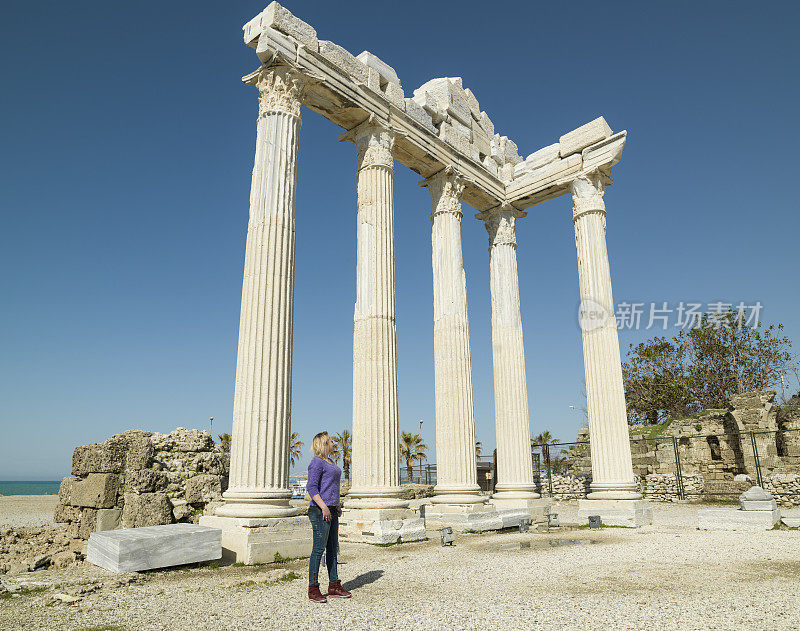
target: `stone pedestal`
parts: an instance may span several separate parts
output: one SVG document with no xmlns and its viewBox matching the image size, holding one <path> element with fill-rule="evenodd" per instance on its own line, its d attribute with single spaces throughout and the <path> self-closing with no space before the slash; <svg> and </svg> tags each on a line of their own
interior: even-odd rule
<svg viewBox="0 0 800 631">
<path fill-rule="evenodd" d="M 498 510 L 493 506 L 482 503 L 475 504 L 431 504 L 425 505 L 425 528 L 430 531 L 449 526 L 456 532 L 480 532 L 501 530 L 507 528 L 518 527 L 521 521 L 526 520 L 535 521 L 529 511 L 524 509 L 506 509 Z"/>
<path fill-rule="evenodd" d="M 200 518 L 200 525 L 220 529 L 222 533 L 222 551 L 223 559 L 250 565 L 257 563 L 274 562 L 276 553 L 284 558 L 310 557 L 312 546 L 312 528 L 307 515 L 290 517 L 276 518 L 236 518 L 212 516 L 204 516 Z"/>
<path fill-rule="evenodd" d="M 747 531 L 751 532 L 769 530 L 780 520 L 780 510 L 776 508 L 772 510 L 744 510 L 732 508 L 710 508 L 698 510 L 698 529 L 706 530 Z"/>
<path fill-rule="evenodd" d="M 530 515 L 533 524 L 538 523 L 546 522 L 553 502 L 548 498 L 529 499 L 525 498 L 517 499 L 510 499 L 493 496 L 489 503 L 498 511 L 523 511 Z"/>
<path fill-rule="evenodd" d="M 596 515 L 600 516 L 604 525 L 630 527 L 639 527 L 652 524 L 653 518 L 652 509 L 648 500 L 618 500 L 587 499 L 578 501 L 578 518 L 585 522 L 589 516 Z"/>
<path fill-rule="evenodd" d="M 393 508 L 381 509 L 369 508 L 365 509 L 345 507 L 339 521 L 339 530 L 340 538 L 344 540 L 381 545 L 426 540 L 425 522 L 412 510 L 407 508 Z"/>
</svg>

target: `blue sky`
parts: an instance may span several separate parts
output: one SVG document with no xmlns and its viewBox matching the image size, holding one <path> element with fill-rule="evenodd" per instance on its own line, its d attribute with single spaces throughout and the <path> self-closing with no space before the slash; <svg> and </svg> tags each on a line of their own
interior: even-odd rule
<svg viewBox="0 0 800 631">
<path fill-rule="evenodd" d="M 0 479 L 55 479 L 69 472 L 72 448 L 130 428 L 166 431 L 181 426 L 230 430 L 244 245 L 255 134 L 256 92 L 239 81 L 258 64 L 254 52 L 242 44 L 241 27 L 267 2 L 29 2 L 5 2 L 0 30 L 3 85 L 0 94 L 0 258 L 3 306 L 0 316 Z M 602 114 L 614 130 L 628 129 L 628 146 L 606 194 L 608 237 L 615 302 L 762 302 L 765 321 L 785 323 L 787 335 L 798 341 L 797 251 L 798 219 L 796 156 L 800 91 L 795 27 L 800 16 L 797 3 L 375 2 L 286 2 L 288 9 L 355 54 L 369 49 L 396 69 L 408 97 L 422 83 L 436 76 L 462 76 L 500 132 L 516 141 L 523 156 L 556 141 L 560 135 Z M 308 445 L 316 430 L 349 428 L 352 408 L 352 316 L 355 280 L 355 159 L 353 146 L 335 139 L 341 128 L 304 109 L 298 181 L 293 425 Z M 572 441 L 583 418 L 568 406 L 582 406 L 583 364 L 577 318 L 577 273 L 570 200 L 561 198 L 536 207 L 518 224 L 518 255 L 532 429 Z M 434 448 L 430 200 L 417 175 L 398 163 L 395 180 L 396 260 L 401 428 L 416 431 L 421 418 L 430 449 Z M 494 435 L 487 235 L 466 205 L 462 241 L 467 275 L 477 436 L 489 451 Z M 622 347 L 655 333 L 622 331 Z"/>
</svg>

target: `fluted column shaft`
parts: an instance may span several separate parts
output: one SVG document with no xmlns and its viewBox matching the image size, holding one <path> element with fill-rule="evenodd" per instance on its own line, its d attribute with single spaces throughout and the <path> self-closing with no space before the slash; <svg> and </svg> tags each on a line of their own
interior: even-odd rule
<svg viewBox="0 0 800 631">
<path fill-rule="evenodd" d="M 527 214 L 505 205 L 476 216 L 484 220 L 490 243 L 490 278 L 492 313 L 492 336 L 497 456 L 497 482 L 493 497 L 497 499 L 534 499 L 539 497 L 535 490 L 531 457 L 529 414 L 516 250 L 515 220 Z"/>
<path fill-rule="evenodd" d="M 407 506 L 407 502 L 396 498 L 401 493 L 399 475 L 399 427 L 394 263 L 393 158 L 394 135 L 390 131 L 369 121 L 342 135 L 340 139 L 354 142 L 357 150 L 358 183 L 356 301 L 354 312 L 352 486 L 349 492 L 348 506 L 370 507 Z"/>
<path fill-rule="evenodd" d="M 433 269 L 435 394 L 437 481 L 433 503 L 458 504 L 483 502 L 477 482 L 474 413 L 465 271 L 463 266 L 461 238 L 463 180 L 449 167 L 421 183 L 429 189 L 432 200 L 432 265 Z"/>
<path fill-rule="evenodd" d="M 609 263 L 606 245 L 606 212 L 603 197 L 606 179 L 601 173 L 595 172 L 577 177 L 570 185 L 574 204 L 573 219 L 575 229 L 581 304 L 580 318 L 583 342 L 592 470 L 593 480 L 588 499 L 639 499 L 633 474 L 617 327 L 614 312 Z"/>
<path fill-rule="evenodd" d="M 259 89 L 259 113 L 246 246 L 234 402 L 229 489 L 223 494 L 226 503 L 215 512 L 219 515 L 233 517 L 277 517 L 298 513 L 289 503 L 289 440 L 291 428 L 291 388 L 295 238 L 295 196 L 300 116 L 300 76 L 283 67 L 262 68 L 243 79 Z"/>
</svg>

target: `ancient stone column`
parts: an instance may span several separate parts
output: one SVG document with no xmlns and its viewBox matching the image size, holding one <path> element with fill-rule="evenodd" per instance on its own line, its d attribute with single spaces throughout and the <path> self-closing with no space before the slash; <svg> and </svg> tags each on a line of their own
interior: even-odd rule
<svg viewBox="0 0 800 631">
<path fill-rule="evenodd" d="M 285 67 L 263 67 L 243 79 L 246 84 L 256 86 L 260 92 L 255 161 L 252 177 L 249 220 L 246 245 L 234 403 L 229 489 L 222 495 L 226 503 L 215 511 L 217 515 L 228 517 L 280 517 L 298 514 L 289 503 L 291 493 L 288 488 L 292 358 L 295 239 L 295 196 L 300 108 L 301 77 Z"/>
<path fill-rule="evenodd" d="M 593 483 L 588 498 L 614 500 L 642 498 L 637 491 L 633 473 L 617 328 L 614 311 L 608 255 L 606 247 L 606 212 L 603 197 L 607 177 L 598 172 L 578 176 L 570 185 L 574 203 L 573 220 L 575 229 L 581 305 L 580 320 L 582 330 Z"/>
<path fill-rule="evenodd" d="M 534 485 L 530 441 L 530 428 L 516 252 L 515 221 L 528 214 L 506 205 L 475 215 L 485 221 L 490 243 L 490 278 L 492 313 L 492 336 L 497 456 L 497 480 L 493 500 L 496 506 L 504 506 L 503 500 L 509 500 L 508 505 L 524 504 L 526 500 L 539 498 Z"/>
<path fill-rule="evenodd" d="M 394 136 L 392 132 L 368 120 L 352 130 L 341 135 L 340 140 L 355 142 L 357 152 L 358 183 L 356 300 L 354 313 L 352 485 L 348 495 L 347 505 L 352 508 L 400 508 L 408 506 L 408 501 L 400 500 L 399 459 L 399 428 L 394 264 L 393 157 Z"/>
<path fill-rule="evenodd" d="M 436 450 L 437 482 L 433 504 L 469 504 L 484 503 L 477 480 L 477 473 L 470 346 L 466 294 L 466 282 L 462 256 L 461 235 L 462 210 L 460 202 L 465 183 L 450 166 L 420 183 L 428 188 L 432 199 L 432 263 L 433 271 Z"/>
</svg>

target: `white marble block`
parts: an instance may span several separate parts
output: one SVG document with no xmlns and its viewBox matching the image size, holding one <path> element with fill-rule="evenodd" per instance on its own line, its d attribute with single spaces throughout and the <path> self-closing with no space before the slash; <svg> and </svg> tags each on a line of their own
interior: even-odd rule
<svg viewBox="0 0 800 631">
<path fill-rule="evenodd" d="M 203 525 L 220 529 L 222 533 L 222 554 L 224 559 L 251 565 L 257 563 L 274 562 L 276 554 L 284 558 L 310 557 L 312 546 L 312 527 L 306 515 L 278 518 L 243 518 L 212 516 L 202 516 L 199 521 Z"/>
<path fill-rule="evenodd" d="M 562 158 L 578 152 L 585 148 L 611 136 L 613 131 L 602 116 L 601 116 L 560 137 L 559 141 L 560 149 L 560 154 Z"/>
<path fill-rule="evenodd" d="M 639 527 L 652 524 L 653 516 L 649 501 L 645 500 L 620 500 L 588 499 L 578 501 L 579 510 L 578 517 L 582 520 L 587 520 L 590 515 L 600 515 L 603 525 L 627 527 Z"/>
<path fill-rule="evenodd" d="M 190 524 L 171 524 L 150 527 L 134 528 L 92 533 L 88 541 L 86 557 L 89 562 L 108 570 L 119 573 L 152 569 L 221 559 L 222 554 L 221 539 L 222 533 L 220 529 Z"/>
<path fill-rule="evenodd" d="M 698 528 L 702 530 L 716 530 L 747 531 L 751 532 L 769 530 L 780 520 L 780 513 L 779 509 L 771 510 L 744 510 L 732 508 L 709 508 L 698 510 Z"/>
</svg>

